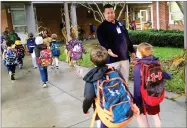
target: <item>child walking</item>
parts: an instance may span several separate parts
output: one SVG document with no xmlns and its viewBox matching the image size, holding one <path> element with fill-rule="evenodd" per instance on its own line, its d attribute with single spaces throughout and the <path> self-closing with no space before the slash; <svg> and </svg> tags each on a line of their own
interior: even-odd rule
<svg viewBox="0 0 187 128">
<path fill-rule="evenodd" d="M 35 39 L 32 33 L 29 34 L 29 39 L 27 41 L 27 45 L 28 51 L 31 55 L 32 58 L 33 68 L 37 68 L 37 67 L 36 59 L 35 52 L 33 52 L 36 45 L 35 40 Z"/>
<path fill-rule="evenodd" d="M 43 38 L 41 36 L 37 36 L 35 42 L 36 42 L 36 46 L 34 50 L 35 50 L 36 58 L 38 66 L 40 73 L 41 78 L 43 83 L 42 87 L 44 88 L 47 87 L 48 75 L 47 68 L 50 64 L 51 66 L 52 60 L 52 58 L 51 51 L 47 49 L 47 45 L 43 44 L 44 42 L 43 43 Z"/>
<path fill-rule="evenodd" d="M 15 48 L 17 51 L 18 61 L 19 69 L 22 69 L 23 65 L 23 59 L 25 55 L 25 50 L 22 44 L 21 45 L 21 40 L 18 36 L 17 39 L 15 42 Z"/>
<path fill-rule="evenodd" d="M 82 59 L 82 53 L 86 54 L 86 52 L 85 48 L 84 48 L 81 40 L 78 40 L 75 32 L 71 31 L 70 35 L 72 39 L 73 40 L 70 40 L 66 46 L 67 49 L 70 53 L 70 66 L 75 66 L 75 64 L 76 64 L 78 60 Z"/>
<path fill-rule="evenodd" d="M 85 114 L 88 113 L 89 108 L 93 105 L 96 112 L 96 109 L 98 113 L 96 117 L 97 127 L 99 128 L 116 127 L 116 125 L 111 123 L 112 120 L 113 122 L 112 123 L 116 123 L 122 125 L 120 126 L 125 126 L 125 125 L 123 121 L 128 120 L 130 121 L 133 114 L 138 115 L 140 110 L 136 107 L 137 106 L 130 101 L 129 101 L 132 97 L 126 85 L 125 79 L 122 76 L 120 72 L 116 70 L 112 67 L 109 67 L 106 65 L 108 60 L 108 53 L 106 49 L 104 47 L 100 46 L 96 46 L 91 50 L 90 57 L 91 62 L 97 66 L 91 70 L 87 73 L 83 79 L 86 83 L 85 82 L 84 96 L 83 107 L 83 111 Z M 98 115 L 104 111 L 100 111 L 101 109 L 105 111 L 103 112 L 111 114 L 111 110 L 112 111 L 113 117 L 109 122 L 105 122 L 101 123 L 100 119 L 104 118 L 106 117 L 103 117 L 105 114 Z M 112 108 L 112 106 L 116 106 L 114 108 L 109 111 L 109 108 Z M 108 126 L 104 125 L 108 123 Z M 117 79 L 120 78 L 119 82 Z M 100 103 L 101 100 L 102 103 Z M 100 107 L 97 106 L 99 105 Z"/>
<path fill-rule="evenodd" d="M 17 64 L 17 53 L 15 48 L 12 48 L 12 45 L 15 43 L 11 40 L 7 40 L 6 43 L 7 49 L 4 50 L 3 57 L 4 62 L 6 67 L 7 67 L 8 73 L 10 75 L 10 79 L 13 80 L 15 80 L 15 72 Z"/>
<path fill-rule="evenodd" d="M 52 68 L 54 68 L 54 62 L 56 66 L 56 69 L 58 69 L 59 65 L 59 60 L 60 52 L 60 48 L 59 44 L 56 39 L 57 39 L 57 35 L 56 34 L 52 34 L 51 36 L 52 40 L 50 43 L 50 47 L 52 54 L 53 59 Z"/>
<path fill-rule="evenodd" d="M 154 127 L 156 127 L 160 128 L 161 126 L 161 121 L 159 116 L 160 110 L 160 103 L 164 98 L 165 92 L 164 87 L 164 83 L 163 79 L 171 79 L 171 75 L 163 71 L 162 72 L 161 66 L 157 57 L 153 56 L 153 46 L 147 43 L 142 43 L 138 45 L 137 50 L 137 56 L 138 58 L 136 66 L 135 64 L 133 75 L 134 73 L 134 98 L 137 106 L 139 107 L 141 115 L 137 117 L 137 121 L 138 121 L 140 127 L 149 127 L 149 125 L 147 115 L 151 115 L 154 121 Z M 147 123 L 143 121 L 143 117 L 144 118 L 146 118 L 147 122 Z M 154 99 L 156 98 L 157 100 Z M 144 113 L 144 117 L 143 116 Z"/>
</svg>

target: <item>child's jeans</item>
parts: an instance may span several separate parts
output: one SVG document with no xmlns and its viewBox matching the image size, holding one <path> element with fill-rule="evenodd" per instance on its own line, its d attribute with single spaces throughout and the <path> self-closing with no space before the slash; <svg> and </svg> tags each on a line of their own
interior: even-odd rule
<svg viewBox="0 0 187 128">
<path fill-rule="evenodd" d="M 17 65 L 8 65 L 6 66 L 8 71 L 9 72 L 13 72 L 11 73 L 15 74 L 16 66 Z"/>
<path fill-rule="evenodd" d="M 48 80 L 48 76 L 47 67 L 45 67 L 38 65 L 40 73 L 41 78 L 43 83 L 46 83 Z"/>
</svg>

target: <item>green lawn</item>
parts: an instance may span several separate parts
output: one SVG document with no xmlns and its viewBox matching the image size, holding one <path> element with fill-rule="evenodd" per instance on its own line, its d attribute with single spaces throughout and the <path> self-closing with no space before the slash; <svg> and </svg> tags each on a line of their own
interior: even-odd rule
<svg viewBox="0 0 187 128">
<path fill-rule="evenodd" d="M 182 50 L 183 49 L 178 48 L 160 47 L 154 47 L 154 55 L 160 58 L 161 62 L 164 63 L 164 69 L 169 72 L 173 75 L 173 79 L 169 81 L 166 82 L 166 88 L 169 92 L 170 91 L 178 93 L 182 93 L 184 92 L 185 84 L 181 77 L 181 70 L 179 69 L 171 69 L 171 64 L 169 60 L 181 54 Z M 83 60 L 81 60 L 77 63 L 81 64 L 79 65 L 84 67 L 88 67 L 90 68 L 95 66 L 91 63 L 89 54 L 92 47 L 93 46 L 98 44 L 98 42 L 96 41 L 91 41 L 89 42 L 84 42 L 84 47 L 86 48 L 87 54 L 85 55 L 83 55 Z M 61 49 L 61 53 L 60 60 L 64 61 L 65 60 L 64 49 L 64 45 Z M 130 76 L 132 79 L 132 70 L 131 68 Z"/>
<path fill-rule="evenodd" d="M 167 60 L 172 58 L 180 54 L 182 50 L 183 49 L 178 48 L 174 48 L 162 47 L 154 47 L 154 55 L 160 58 L 160 60 Z"/>
</svg>

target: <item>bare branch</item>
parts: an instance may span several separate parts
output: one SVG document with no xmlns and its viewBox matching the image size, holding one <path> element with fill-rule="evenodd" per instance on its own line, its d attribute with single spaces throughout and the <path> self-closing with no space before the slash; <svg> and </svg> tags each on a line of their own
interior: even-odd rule
<svg viewBox="0 0 187 128">
<path fill-rule="evenodd" d="M 117 20 L 119 20 L 122 14 L 126 4 L 124 2 L 124 4 L 121 10 L 120 11 L 120 12 L 118 16 Z"/>
<path fill-rule="evenodd" d="M 104 19 L 104 18 L 103 14 L 100 9 L 98 5 L 94 2 L 94 3 L 96 6 L 100 14 L 100 18 L 101 16 L 103 21 Z"/>
<path fill-rule="evenodd" d="M 79 4 L 81 5 L 89 10 L 91 10 L 93 12 L 94 18 L 97 22 L 101 23 L 103 21 L 102 18 L 103 17 L 99 17 L 102 19 L 100 20 L 98 20 L 96 16 L 96 12 L 99 16 L 99 12 L 98 11 L 94 11 L 92 7 L 87 3 L 89 5 L 87 6 L 83 4 Z"/>
<path fill-rule="evenodd" d="M 114 7 L 114 12 L 116 10 L 118 3 L 116 3 Z"/>
</svg>

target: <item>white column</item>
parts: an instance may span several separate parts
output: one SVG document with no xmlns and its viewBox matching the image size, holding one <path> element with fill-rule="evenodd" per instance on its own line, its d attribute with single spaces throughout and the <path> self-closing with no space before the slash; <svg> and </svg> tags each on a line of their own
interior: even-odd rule
<svg viewBox="0 0 187 128">
<path fill-rule="evenodd" d="M 133 20 L 135 20 L 135 12 L 133 7 Z"/>
<path fill-rule="evenodd" d="M 71 4 L 71 23 L 73 27 L 77 30 L 77 21 L 76 8 L 76 4 Z M 77 35 L 78 37 L 78 33 L 76 33 Z"/>
<path fill-rule="evenodd" d="M 187 50 L 187 2 L 186 1 L 182 3 L 184 3 L 184 48 L 186 48 Z M 186 64 L 185 74 L 186 88 L 186 93 L 187 91 L 187 66 Z"/>
<path fill-rule="evenodd" d="M 35 18 L 34 14 L 35 16 L 34 11 L 33 4 L 31 1 L 30 3 L 25 5 L 26 15 L 26 19 L 28 31 L 28 33 L 32 33 L 35 34 L 36 32 L 36 26 L 35 28 L 36 25 Z"/>
<path fill-rule="evenodd" d="M 68 3 L 66 2 L 64 2 L 64 7 L 65 15 L 65 19 L 66 29 L 68 41 L 71 39 L 70 36 L 70 20 L 69 16 Z"/>
<path fill-rule="evenodd" d="M 126 17 L 126 21 L 127 29 L 129 29 L 129 21 L 128 8 L 128 4 L 126 4 L 126 13 L 127 13 Z"/>
<path fill-rule="evenodd" d="M 160 21 L 159 8 L 159 1 L 156 1 L 156 5 L 157 15 L 157 29 L 160 30 Z"/>
<path fill-rule="evenodd" d="M 153 4 L 151 4 L 151 16 L 152 28 L 154 28 L 154 24 L 153 17 Z"/>
<path fill-rule="evenodd" d="M 149 16 L 149 8 L 147 8 L 146 11 L 146 23 L 148 21 L 150 17 Z"/>
</svg>

